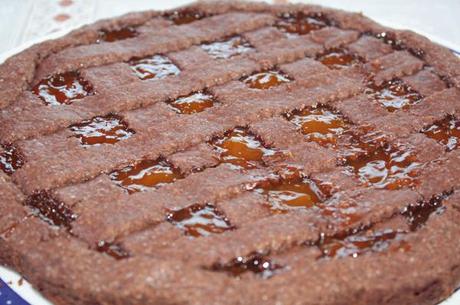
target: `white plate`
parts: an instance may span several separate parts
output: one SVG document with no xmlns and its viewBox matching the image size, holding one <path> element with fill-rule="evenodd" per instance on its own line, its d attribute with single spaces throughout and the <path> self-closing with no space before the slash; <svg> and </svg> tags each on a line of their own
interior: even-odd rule
<svg viewBox="0 0 460 305">
<path fill-rule="evenodd" d="M 44 298 L 25 280 L 21 280 L 21 276 L 14 272 L 6 268 L 0 266 L 0 277 L 4 282 L 26 301 L 32 305 L 53 305 Z M 380 15 L 376 15 L 371 8 L 376 2 L 367 3 L 360 1 L 346 1 L 324 0 L 322 1 L 297 1 L 300 2 L 316 2 L 328 6 L 350 10 L 357 8 L 373 19 L 383 24 L 392 28 L 408 28 L 407 24 L 398 23 L 398 18 L 385 18 L 386 14 Z M 58 38 L 68 33 L 71 29 L 57 32 L 35 40 L 30 41 L 5 53 L 0 54 L 0 64 L 9 57 L 29 47 L 34 44 L 50 39 Z M 188 3 L 188 0 L 172 0 L 167 2 L 147 1 L 149 3 L 140 1 L 129 2 L 129 5 L 138 4 L 137 8 L 142 9 L 166 9 L 171 8 Z M 411 25 L 411 29 L 453 50 L 460 56 L 460 46 L 440 36 L 434 35 L 423 28 Z M 460 304 L 460 291 L 459 291 L 440 305 L 456 305 Z M 14 303 L 8 302 L 9 300 L 2 296 L 0 291 L 0 305 L 14 305 Z M 103 17 L 111 17 L 110 13 Z"/>
</svg>

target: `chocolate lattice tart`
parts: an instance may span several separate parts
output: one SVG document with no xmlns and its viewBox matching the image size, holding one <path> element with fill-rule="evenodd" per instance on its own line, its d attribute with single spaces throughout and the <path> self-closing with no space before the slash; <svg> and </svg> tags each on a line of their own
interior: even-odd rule
<svg viewBox="0 0 460 305">
<path fill-rule="evenodd" d="M 17 270 L 57 304 L 436 304 L 454 291 L 460 280 L 459 172 L 460 150 L 456 150 L 460 136 L 460 62 L 450 51 L 414 33 L 384 28 L 363 16 L 315 6 L 225 2 L 202 2 L 175 11 L 134 13 L 81 28 L 61 38 L 38 44 L 11 58 L 0 66 L 0 127 L 0 262 Z"/>
</svg>

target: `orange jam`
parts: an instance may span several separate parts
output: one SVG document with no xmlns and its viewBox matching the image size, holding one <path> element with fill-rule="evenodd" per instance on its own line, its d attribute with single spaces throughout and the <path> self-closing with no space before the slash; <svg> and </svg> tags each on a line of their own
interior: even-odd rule
<svg viewBox="0 0 460 305">
<path fill-rule="evenodd" d="M 319 56 L 317 60 L 318 60 L 323 64 L 327 66 L 332 69 L 341 69 L 345 67 L 355 65 L 359 62 L 358 58 L 349 52 L 343 49 L 332 49 Z"/>
<path fill-rule="evenodd" d="M 445 208 L 443 201 L 451 195 L 453 191 L 447 192 L 434 196 L 428 200 L 423 200 L 418 202 L 414 204 L 409 205 L 401 214 L 406 217 L 408 223 L 411 231 L 415 231 L 424 225 L 428 220 L 432 214 L 440 214 L 444 212 Z"/>
<path fill-rule="evenodd" d="M 380 85 L 377 85 L 373 82 L 369 82 L 365 91 L 368 96 L 379 103 L 384 107 L 390 112 L 393 112 L 399 109 L 408 109 L 411 105 L 415 105 L 421 101 L 422 97 L 420 94 L 407 85 L 403 83 L 400 79 L 396 79 L 384 82 Z"/>
<path fill-rule="evenodd" d="M 304 208 L 310 208 L 324 201 L 327 196 L 314 181 L 304 176 L 298 169 L 290 168 L 285 171 L 282 175 L 278 176 L 276 180 L 272 179 L 268 179 L 258 183 L 254 191 L 258 192 L 267 196 L 271 208 L 276 211 L 283 211 L 291 209 Z"/>
<path fill-rule="evenodd" d="M 249 88 L 263 90 L 278 86 L 284 83 L 287 83 L 291 81 L 287 76 L 278 71 L 270 70 L 272 71 L 259 72 L 247 77 L 242 79 L 242 80 Z"/>
<path fill-rule="evenodd" d="M 114 144 L 122 140 L 130 138 L 135 132 L 128 128 L 128 124 L 122 120 L 122 118 L 116 115 L 110 115 L 102 117 L 99 116 L 83 122 L 69 126 L 69 129 L 75 134 L 72 136 L 78 138 L 83 146 L 88 146 L 106 144 Z"/>
<path fill-rule="evenodd" d="M 81 99 L 87 96 L 94 94 L 92 86 L 86 81 L 76 72 L 65 72 L 67 73 L 56 74 L 48 77 L 40 81 L 38 84 L 33 87 L 32 92 L 37 95 L 48 105 L 54 105 L 71 104 L 75 100 Z"/>
<path fill-rule="evenodd" d="M 288 34 L 304 35 L 316 30 L 318 30 L 329 25 L 330 21 L 323 15 L 321 13 L 311 14 L 307 15 L 302 12 L 296 13 L 285 13 L 279 16 L 279 18 L 275 25 L 279 29 Z"/>
<path fill-rule="evenodd" d="M 177 112 L 181 114 L 191 114 L 201 112 L 208 108 L 212 107 L 214 104 L 214 97 L 210 94 L 203 92 L 197 92 L 187 96 L 181 97 L 169 103 L 170 106 Z"/>
<path fill-rule="evenodd" d="M 202 44 L 201 47 L 212 57 L 218 59 L 227 59 L 231 57 L 249 52 L 255 50 L 246 40 L 239 36 L 235 36 L 223 41 L 219 41 L 207 44 Z"/>
<path fill-rule="evenodd" d="M 224 232 L 228 230 L 233 230 L 234 228 L 226 217 L 211 204 L 195 204 L 180 210 L 174 211 L 167 215 L 167 220 L 184 232 L 187 236 L 196 237 L 208 236 L 211 234 L 216 234 Z"/>
<path fill-rule="evenodd" d="M 110 177 L 116 184 L 125 189 L 131 194 L 137 192 L 144 191 L 150 188 L 158 187 L 165 184 L 170 183 L 183 178 L 183 176 L 178 169 L 175 168 L 165 160 L 160 158 L 156 160 L 143 160 L 134 164 L 113 172 L 109 174 Z"/>
<path fill-rule="evenodd" d="M 403 42 L 396 37 L 395 33 L 391 32 L 381 32 L 374 35 L 377 38 L 381 40 L 385 43 L 391 46 L 395 50 L 404 50 L 407 48 Z"/>
<path fill-rule="evenodd" d="M 179 75 L 180 71 L 178 67 L 169 59 L 162 55 L 155 55 L 143 58 L 138 58 L 132 59 L 129 63 L 131 68 L 134 72 L 141 80 L 154 79 L 162 79 L 171 76 Z"/>
<path fill-rule="evenodd" d="M 364 154 L 368 154 L 382 146 L 386 145 L 388 141 L 387 140 L 384 134 L 374 130 L 372 126 L 367 125 L 363 125 L 355 128 L 344 134 L 343 138 L 339 138 L 338 145 L 343 149 L 342 152 L 343 155 L 348 157 L 355 158 L 360 155 Z"/>
<path fill-rule="evenodd" d="M 268 257 L 259 253 L 254 252 L 244 257 L 240 256 L 225 264 L 216 263 L 211 266 L 210 270 L 220 272 L 225 272 L 234 277 L 239 277 L 245 273 L 250 272 L 258 275 L 265 279 L 272 277 L 278 270 L 282 268 L 281 266 L 277 264 L 272 262 Z"/>
<path fill-rule="evenodd" d="M 71 209 L 62 202 L 52 196 L 50 192 L 41 190 L 43 191 L 36 191 L 31 195 L 27 197 L 24 204 L 32 209 L 32 214 L 44 221 L 53 226 L 65 228 L 69 230 L 71 229 L 71 223 L 77 219 L 77 215 L 73 213 Z"/>
<path fill-rule="evenodd" d="M 321 216 L 327 219 L 332 222 L 338 227 L 346 229 L 353 225 L 354 225 L 361 221 L 363 217 L 363 213 L 359 209 L 356 202 L 341 199 L 340 194 L 335 195 L 333 198 L 329 192 L 328 196 L 328 200 L 322 203 L 318 203 L 317 205 L 320 210 L 319 212 Z"/>
<path fill-rule="evenodd" d="M 9 144 L 4 145 L 0 145 L 0 169 L 8 175 L 12 175 L 13 173 L 24 165 L 24 159 L 21 152 L 14 146 Z"/>
<path fill-rule="evenodd" d="M 416 183 L 417 170 L 420 165 L 417 161 L 416 156 L 410 151 L 402 151 L 387 144 L 368 150 L 363 153 L 353 154 L 346 157 L 345 165 L 349 167 L 352 172 L 357 175 L 363 184 L 377 188 L 398 189 L 405 187 L 413 187 Z"/>
<path fill-rule="evenodd" d="M 404 239 L 406 232 L 403 231 L 387 229 L 382 231 L 369 231 L 343 237 L 344 238 L 327 238 L 323 241 L 320 242 L 319 247 L 322 253 L 321 257 L 334 258 L 352 257 L 356 258 L 366 253 L 371 252 L 398 251 L 410 251 L 410 246 Z"/>
<path fill-rule="evenodd" d="M 130 254 L 120 245 L 116 243 L 113 243 L 104 241 L 100 241 L 97 245 L 96 250 L 99 252 L 104 253 L 112 257 L 117 260 L 119 260 L 130 257 Z"/>
<path fill-rule="evenodd" d="M 211 16 L 209 14 L 192 9 L 183 9 L 181 10 L 180 10 L 165 14 L 165 15 L 169 20 L 173 21 L 175 25 L 179 25 L 188 24 L 198 20 L 200 20 L 206 17 Z"/>
<path fill-rule="evenodd" d="M 241 127 L 237 127 L 232 130 L 226 132 L 223 137 L 215 138 L 211 143 L 220 155 L 220 161 L 223 163 L 230 163 L 240 168 L 251 169 L 256 167 L 263 161 L 263 157 L 274 155 L 276 151 L 267 147 L 265 147 L 261 140 L 251 133 L 247 128 Z"/>
<path fill-rule="evenodd" d="M 427 136 L 433 139 L 442 144 L 446 147 L 446 151 L 451 151 L 457 148 L 460 138 L 460 121 L 456 117 L 452 115 L 448 115 L 443 119 L 436 122 L 429 126 L 422 129 L 422 132 Z"/>
<path fill-rule="evenodd" d="M 99 38 L 97 41 L 98 43 L 102 41 L 108 42 L 112 42 L 125 39 L 132 38 L 138 36 L 138 33 L 134 28 L 130 27 L 126 27 L 116 30 L 103 30 L 99 31 Z"/>
<path fill-rule="evenodd" d="M 330 109 L 324 105 L 321 104 L 316 106 L 307 107 L 302 110 L 297 110 L 287 115 L 287 119 L 299 127 L 303 134 L 307 136 L 308 141 L 313 141 L 323 146 L 335 145 L 339 136 L 345 132 L 350 126 L 350 124 L 341 114 Z"/>
</svg>

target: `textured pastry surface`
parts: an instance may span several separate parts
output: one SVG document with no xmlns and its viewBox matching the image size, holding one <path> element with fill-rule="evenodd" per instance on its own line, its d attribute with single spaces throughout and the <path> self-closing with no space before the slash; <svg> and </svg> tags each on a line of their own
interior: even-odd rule
<svg viewBox="0 0 460 305">
<path fill-rule="evenodd" d="M 19 271 L 56 304 L 415 304 L 438 304 L 460 285 L 459 213 L 460 163 L 460 61 L 448 50 L 415 33 L 388 29 L 359 14 L 306 5 L 274 5 L 246 2 L 200 2 L 175 11 L 135 13 L 85 26 L 59 39 L 38 44 L 7 60 L 0 69 L 0 262 Z"/>
</svg>

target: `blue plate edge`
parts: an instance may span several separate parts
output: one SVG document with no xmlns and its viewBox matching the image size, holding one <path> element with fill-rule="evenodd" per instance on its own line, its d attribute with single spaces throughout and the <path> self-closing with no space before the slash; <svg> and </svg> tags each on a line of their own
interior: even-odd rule
<svg viewBox="0 0 460 305">
<path fill-rule="evenodd" d="M 0 305 L 31 305 L 26 301 L 18 294 L 5 282 L 0 278 Z"/>
</svg>

